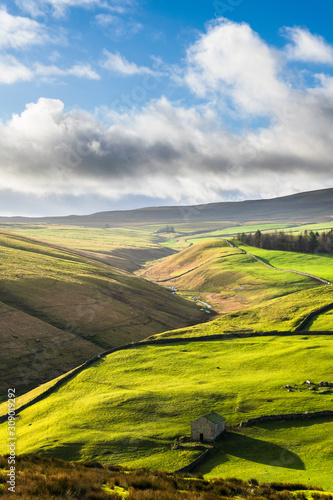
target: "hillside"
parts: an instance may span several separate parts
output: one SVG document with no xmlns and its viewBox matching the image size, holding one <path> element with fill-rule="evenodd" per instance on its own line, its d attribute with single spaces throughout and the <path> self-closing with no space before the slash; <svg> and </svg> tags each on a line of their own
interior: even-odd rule
<svg viewBox="0 0 333 500">
<path fill-rule="evenodd" d="M 45 399 L 22 411 L 19 416 L 17 435 L 21 453 L 39 453 L 46 456 L 71 460 L 97 460 L 105 463 L 172 471 L 184 466 L 201 452 L 189 444 L 178 442 L 180 436 L 189 436 L 191 420 L 214 410 L 226 417 L 229 431 L 218 443 L 218 453 L 200 469 L 208 476 L 231 477 L 254 477 L 261 481 L 277 481 L 311 483 L 329 489 L 333 488 L 331 472 L 332 456 L 328 450 L 332 449 L 331 417 L 306 422 L 298 421 L 261 424 L 243 428 L 235 427 L 241 421 L 260 415 L 318 411 L 331 408 L 333 389 L 318 386 L 320 381 L 331 380 L 332 341 L 330 336 L 291 336 L 284 337 L 275 336 L 193 342 L 186 341 L 161 345 L 145 345 L 108 355 L 73 377 Z M 6 443 L 7 423 L 0 425 L 1 443 Z M 5 445 L 1 444 L 0 453 L 5 453 Z M 311 381 L 311 386 L 305 383 L 306 379 Z M 285 385 L 294 388 L 288 391 Z"/>
<path fill-rule="evenodd" d="M 332 287 L 328 286 L 320 286 L 311 289 L 293 293 L 288 295 L 265 301 L 255 306 L 246 308 L 225 314 L 218 318 L 213 320 L 206 324 L 200 324 L 175 330 L 164 332 L 160 334 L 152 336 L 151 338 L 188 337 L 200 337 L 208 335 L 216 335 L 233 333 L 282 332 L 290 332 L 295 331 L 311 312 L 319 308 L 333 303 Z M 308 324 L 305 330 L 318 331 L 333 331 L 332 315 L 329 312 L 324 314 L 320 314 L 316 320 Z"/>
<path fill-rule="evenodd" d="M 177 288 L 179 294 L 185 296 L 192 295 L 199 295 L 201 300 L 212 305 L 212 309 L 220 313 L 226 313 L 240 310 L 259 305 L 269 300 L 320 286 L 322 283 L 308 277 L 288 272 L 279 272 L 265 266 L 240 250 L 229 246 L 227 242 L 220 240 L 212 240 L 195 244 L 184 250 L 140 271 L 141 275 L 164 286 L 172 286 Z"/>
<path fill-rule="evenodd" d="M 118 227 L 123 225 L 152 224 L 171 224 L 189 222 L 195 223 L 211 221 L 231 221 L 239 223 L 254 221 L 287 221 L 298 222 L 331 221 L 333 217 L 333 188 L 308 192 L 273 199 L 251 200 L 239 202 L 225 202 L 190 206 L 154 207 L 125 211 L 103 212 L 90 215 L 79 216 L 30 218 L 24 217 L 1 217 L 0 222 L 9 223 L 46 223 L 94 227 L 104 227 L 108 225 L 112 227 Z"/>
<path fill-rule="evenodd" d="M 21 393 L 63 373 L 103 350 L 135 340 L 142 339 L 151 334 L 195 323 L 206 318 L 196 305 L 177 296 L 164 289 L 109 265 L 90 259 L 72 251 L 60 249 L 16 235 L 0 233 L 0 345 L 3 354 L 0 367 L 1 385 L 4 397 L 7 386 L 16 383 L 17 392 Z"/>
</svg>

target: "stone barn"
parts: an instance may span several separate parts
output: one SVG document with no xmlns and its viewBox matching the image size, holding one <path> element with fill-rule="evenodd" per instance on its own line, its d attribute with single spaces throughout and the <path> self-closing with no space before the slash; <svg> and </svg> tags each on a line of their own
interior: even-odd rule
<svg viewBox="0 0 333 500">
<path fill-rule="evenodd" d="M 210 413 L 195 420 L 191 422 L 191 437 L 193 441 L 200 441 L 213 442 L 219 435 L 225 431 L 226 419 L 214 411 Z"/>
</svg>

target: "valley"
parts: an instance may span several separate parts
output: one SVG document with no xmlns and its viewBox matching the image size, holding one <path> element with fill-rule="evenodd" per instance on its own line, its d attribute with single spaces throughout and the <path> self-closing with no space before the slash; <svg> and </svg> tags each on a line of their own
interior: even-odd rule
<svg viewBox="0 0 333 500">
<path fill-rule="evenodd" d="M 5 420 L 7 387 L 17 387 L 17 425 L 18 453 L 72 461 L 93 461 L 138 469 L 177 471 L 201 455 L 206 447 L 189 441 L 191 421 L 214 410 L 227 419 L 227 431 L 214 445 L 214 453 L 193 470 L 207 479 L 237 477 L 244 480 L 255 478 L 260 482 L 283 482 L 313 485 L 332 491 L 332 416 L 243 425 L 247 420 L 265 415 L 303 414 L 332 410 L 333 388 L 320 383 L 332 384 L 333 286 L 333 261 L 330 255 L 275 251 L 243 245 L 236 239 L 239 232 L 278 231 L 328 230 L 333 227 L 332 218 L 327 211 L 332 196 L 329 189 L 320 204 L 317 192 L 313 197 L 313 218 L 300 209 L 300 200 L 312 198 L 308 192 L 291 200 L 271 200 L 272 211 L 280 209 L 274 216 L 267 211 L 264 219 L 256 218 L 257 202 L 253 202 L 253 211 L 236 220 L 239 208 L 208 206 L 195 212 L 188 210 L 186 220 L 177 219 L 180 207 L 140 211 L 130 220 L 127 213 L 107 213 L 67 220 L 0 221 L 0 331 L 1 359 L 0 442 L 5 444 L 7 429 Z M 292 205 L 295 209 L 293 217 L 287 215 Z M 5 455 L 6 448 L 1 444 L 0 453 Z"/>
</svg>

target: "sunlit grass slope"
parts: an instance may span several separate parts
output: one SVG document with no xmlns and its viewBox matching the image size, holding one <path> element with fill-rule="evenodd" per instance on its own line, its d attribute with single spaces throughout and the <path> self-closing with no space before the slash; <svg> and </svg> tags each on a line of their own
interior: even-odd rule
<svg viewBox="0 0 333 500">
<path fill-rule="evenodd" d="M 329 311 L 321 314 L 317 316 L 308 324 L 306 329 L 310 331 L 321 331 L 328 330 L 333 331 L 333 310 Z"/>
<path fill-rule="evenodd" d="M 333 255 L 321 254 L 311 254 L 292 252 L 279 251 L 260 249 L 255 247 L 245 246 L 238 247 L 243 249 L 249 252 L 275 267 L 283 269 L 288 269 L 312 274 L 329 281 L 333 281 Z"/>
<path fill-rule="evenodd" d="M 143 466 L 169 470 L 177 469 L 199 453 L 190 449 L 173 449 L 174 440 L 182 435 L 190 435 L 190 421 L 214 409 L 226 417 L 228 425 L 234 425 L 245 419 L 265 414 L 317 411 L 331 408 L 333 392 L 324 387 L 310 392 L 304 380 L 317 382 L 331 379 L 332 337 L 324 336 L 315 337 L 274 337 L 191 343 L 185 341 L 175 345 L 155 346 L 144 346 L 110 355 L 84 370 L 46 399 L 23 411 L 17 423 L 18 453 L 38 453 L 70 460 L 96 459 L 104 462 L 139 467 Z M 315 424 L 309 428 L 308 440 L 295 432 L 293 442 L 287 442 L 293 432 L 286 433 L 284 437 L 272 427 L 270 434 L 249 429 L 239 435 L 229 434 L 226 454 L 235 456 L 235 473 L 232 472 L 232 460 L 218 469 L 221 476 L 240 475 L 239 457 L 244 471 L 250 466 L 253 477 L 263 473 L 262 460 L 271 460 L 265 479 L 273 481 L 281 478 L 281 465 L 272 461 L 285 457 L 288 461 L 297 441 L 297 453 L 306 469 L 284 467 L 284 481 L 301 480 L 329 487 L 329 477 L 325 474 L 332 466 L 332 455 L 324 452 L 333 440 L 327 426 Z M 3 424 L 0 428 L 1 453 L 5 453 L 7 425 Z M 296 384 L 299 389 L 289 392 L 283 387 L 287 384 Z M 256 448 L 256 443 L 246 438 L 261 439 L 260 446 Z M 311 470 L 313 463 L 321 464 L 318 470 Z M 248 456 L 243 446 L 250 444 Z M 296 424 L 285 426 L 292 429 Z"/>
<path fill-rule="evenodd" d="M 73 370 L 71 370 L 58 377 L 54 378 L 43 384 L 41 384 L 37 387 L 15 398 L 15 409 L 17 410 L 43 393 L 55 384 L 59 380 L 61 379 Z M 6 394 L 6 400 L 0 404 L 0 416 L 7 414 L 8 410 L 8 391 Z M 14 387 L 15 385 L 15 381 L 11 380 L 11 386 Z"/>
<path fill-rule="evenodd" d="M 6 385 L 15 382 L 18 390 L 24 386 L 30 388 L 57 376 L 96 354 L 111 347 L 142 339 L 151 334 L 195 323 L 203 319 L 203 314 L 195 304 L 173 295 L 169 291 L 136 277 L 121 272 L 105 264 L 95 262 L 69 251 L 62 250 L 31 241 L 27 238 L 6 234 L 0 234 L 0 340 L 2 356 L 0 369 L 3 391 L 6 391 Z"/>
<path fill-rule="evenodd" d="M 313 279 L 292 273 L 276 271 L 265 266 L 251 257 L 242 253 L 237 249 L 230 247 L 225 241 L 219 240 L 212 241 L 195 244 L 179 253 L 169 257 L 144 271 L 142 275 L 151 280 L 159 281 L 164 280 L 163 285 L 168 286 L 174 285 L 183 295 L 199 293 L 202 298 L 212 305 L 215 310 L 221 313 L 239 310 L 253 306 L 277 297 L 286 295 L 313 287 L 317 287 L 319 283 Z"/>
<path fill-rule="evenodd" d="M 160 235 L 153 234 L 152 230 L 140 228 L 141 229 L 127 228 L 85 228 L 73 226 L 61 226 L 54 224 L 5 224 L 0 227 L 6 231 L 32 238 L 42 243 L 44 242 L 66 248 L 75 250 L 102 260 L 120 269 L 131 271 L 137 269 L 139 265 L 147 261 L 163 257 L 172 253 L 165 243 L 168 239 Z M 175 241 L 171 245 L 175 247 Z"/>
<path fill-rule="evenodd" d="M 279 422 L 261 425 L 251 428 L 247 428 L 241 432 L 229 433 L 218 444 L 218 452 L 196 470 L 208 478 L 221 477 L 255 477 L 261 482 L 266 481 L 268 477 L 274 477 L 274 481 L 282 482 L 287 479 L 295 483 L 311 484 L 326 488 L 332 491 L 333 483 L 332 475 L 333 467 L 333 436 L 332 432 L 333 424 L 332 419 L 320 419 L 311 421 Z"/>
<path fill-rule="evenodd" d="M 147 231 L 121 228 L 113 229 L 106 228 L 102 229 L 96 228 L 85 228 L 73 226 L 63 226 L 48 224 L 6 224 L 1 227 L 7 231 L 55 244 L 62 245 L 69 248 L 85 250 L 104 251 L 109 251 L 115 248 L 126 247 L 151 247 L 156 246 L 153 241 L 151 232 Z"/>
<path fill-rule="evenodd" d="M 158 329 L 163 330 L 169 321 L 174 325 L 179 321 L 200 319 L 200 315 L 195 306 L 189 302 L 173 296 L 165 290 L 139 278 L 117 272 L 114 268 L 85 259 L 83 257 L 26 240 L 19 237 L 0 235 L 0 257 L 1 299 L 6 303 L 56 326 L 71 331 L 75 330 L 79 334 L 106 346 L 118 345 L 132 339 L 144 338 L 145 332 L 139 328 L 144 326 L 147 333 L 159 325 Z"/>
<path fill-rule="evenodd" d="M 333 287 L 331 286 L 322 286 L 270 300 L 257 306 L 227 314 L 206 324 L 165 332 L 155 337 L 189 337 L 221 334 L 228 333 L 280 331 L 294 331 L 309 314 L 316 309 L 333 302 Z M 331 315 L 321 315 L 322 320 L 318 331 L 332 330 Z M 311 326 L 312 331 L 317 329 Z"/>
</svg>

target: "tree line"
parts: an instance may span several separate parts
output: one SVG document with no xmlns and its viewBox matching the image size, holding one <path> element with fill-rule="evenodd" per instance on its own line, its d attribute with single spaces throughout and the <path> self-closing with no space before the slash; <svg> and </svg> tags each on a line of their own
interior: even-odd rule
<svg viewBox="0 0 333 500">
<path fill-rule="evenodd" d="M 289 233 L 282 231 L 276 231 L 272 233 L 261 233 L 260 229 L 253 233 L 249 234 L 243 233 L 238 234 L 238 239 L 241 243 L 260 248 L 271 250 L 278 250 L 309 253 L 320 253 L 333 254 L 333 229 L 329 230 L 330 231 L 320 233 L 306 230 L 302 233 L 297 234 Z"/>
</svg>

